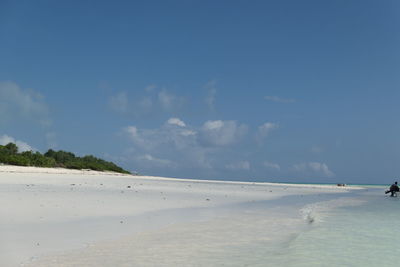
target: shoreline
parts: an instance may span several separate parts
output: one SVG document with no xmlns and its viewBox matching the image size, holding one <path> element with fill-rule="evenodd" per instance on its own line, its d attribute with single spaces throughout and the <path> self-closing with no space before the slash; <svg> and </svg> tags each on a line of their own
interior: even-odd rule
<svg viewBox="0 0 400 267">
<path fill-rule="evenodd" d="M 178 241 L 173 249 L 168 243 L 173 235 L 182 236 L 188 243 L 188 238 L 195 233 L 200 236 L 204 233 L 214 233 L 206 236 L 212 240 L 202 240 L 207 247 L 229 242 L 228 235 L 243 232 L 243 236 L 237 236 L 247 244 L 259 239 L 259 235 L 252 235 L 248 238 L 247 233 L 260 231 L 261 236 L 267 239 L 282 231 L 285 224 L 295 234 L 298 225 L 307 225 L 307 218 L 300 214 L 300 209 L 308 198 L 316 202 L 330 198 L 340 198 L 350 192 L 361 188 L 314 185 L 239 182 L 185 179 L 145 176 L 123 175 L 64 169 L 62 174 L 59 169 L 50 171 L 46 168 L 0 166 L 0 226 L 3 242 L 0 246 L 0 262 L 2 266 L 17 266 L 22 263 L 28 263 L 34 266 L 50 266 L 55 257 L 60 259 L 60 264 L 69 257 L 72 250 L 85 256 L 79 257 L 81 263 L 91 258 L 94 266 L 101 266 L 102 254 L 117 253 L 117 248 L 127 252 L 119 257 L 128 258 L 130 249 L 138 247 L 137 238 L 145 238 L 148 246 L 153 246 L 156 239 L 162 238 L 165 246 L 175 253 L 181 248 Z M 271 247 L 283 237 L 277 236 L 268 241 Z M 213 236 L 222 231 L 226 231 L 221 240 L 214 240 Z M 93 246 L 97 248 L 89 252 L 83 248 Z M 185 227 L 186 231 L 182 234 L 180 227 Z M 80 264 L 77 257 L 76 266 L 85 266 Z M 29 262 L 37 257 L 41 258 L 37 261 Z M 285 203 L 290 198 L 293 204 Z M 197 247 L 191 253 L 203 248 Z M 115 263 L 120 260 L 114 257 Z M 108 246 L 114 244 L 115 248 Z"/>
<path fill-rule="evenodd" d="M 365 189 L 364 185 L 355 185 L 349 184 L 345 186 L 337 186 L 337 184 L 325 184 L 303 183 L 295 183 L 273 182 L 263 182 L 241 181 L 222 180 L 204 179 L 179 178 L 158 176 L 140 175 L 119 173 L 115 172 L 104 171 L 86 170 L 88 169 L 79 170 L 63 168 L 49 168 L 29 166 L 0 165 L 0 173 L 14 173 L 37 174 L 57 174 L 80 175 L 87 175 L 110 176 L 118 176 L 122 177 L 155 180 L 175 181 L 190 182 L 217 183 L 228 184 L 251 185 L 262 185 L 300 187 L 325 188 L 352 189 Z M 382 186 L 380 185 L 365 185 L 368 186 Z"/>
<path fill-rule="evenodd" d="M 235 247 L 245 247 L 256 243 L 274 254 L 279 253 L 282 246 L 292 242 L 300 235 L 311 230 L 322 223 L 325 217 L 331 210 L 342 207 L 362 205 L 364 202 L 346 196 L 340 197 L 329 196 L 325 195 L 316 202 L 315 196 L 310 195 L 298 202 L 295 196 L 284 196 L 277 210 L 273 199 L 271 203 L 242 203 L 238 209 L 218 208 L 212 208 L 217 215 L 203 214 L 208 208 L 186 209 L 172 211 L 183 216 L 197 214 L 197 219 L 181 220 L 176 222 L 155 227 L 149 227 L 143 230 L 113 238 L 99 240 L 81 248 L 71 249 L 58 253 L 52 253 L 33 259 L 23 266 L 40 267 L 58 265 L 67 267 L 84 266 L 92 267 L 104 266 L 213 266 L 226 265 L 225 260 L 237 257 L 235 250 L 231 251 L 227 250 L 221 253 L 215 253 L 214 251 L 224 250 L 227 243 Z M 246 265 L 251 265 L 252 260 L 255 266 L 270 266 L 253 258 L 250 251 L 243 256 L 246 260 Z M 244 266 L 230 262 L 229 266 Z M 259 204 L 269 204 L 261 209 Z"/>
</svg>

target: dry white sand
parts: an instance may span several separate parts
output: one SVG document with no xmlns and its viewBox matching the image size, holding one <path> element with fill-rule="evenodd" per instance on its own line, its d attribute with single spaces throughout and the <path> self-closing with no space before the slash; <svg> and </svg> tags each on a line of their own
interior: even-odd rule
<svg viewBox="0 0 400 267">
<path fill-rule="evenodd" d="M 126 175 L 88 171 L 8 166 L 2 165 L 0 171 L 0 266 L 184 266 L 214 266 L 225 257 L 234 257 L 238 253 L 231 247 L 260 242 L 273 242 L 294 233 L 303 219 L 298 212 L 285 212 L 278 200 L 265 207 L 250 204 L 282 198 L 291 195 L 301 204 L 302 196 L 346 192 L 355 188 L 331 186 L 209 181 Z"/>
</svg>

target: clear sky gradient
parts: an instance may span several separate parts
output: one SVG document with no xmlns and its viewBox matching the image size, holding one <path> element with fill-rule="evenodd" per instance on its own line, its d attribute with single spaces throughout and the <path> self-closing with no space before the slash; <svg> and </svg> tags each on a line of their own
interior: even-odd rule
<svg viewBox="0 0 400 267">
<path fill-rule="evenodd" d="M 389 183 L 400 178 L 400 2 L 395 0 L 277 1 L 0 1 L 0 143 L 17 142 L 22 149 L 34 149 L 43 152 L 50 148 L 72 151 L 79 155 L 91 154 L 113 161 L 130 170 L 145 174 L 191 178 L 255 181 L 376 183 Z"/>
</svg>

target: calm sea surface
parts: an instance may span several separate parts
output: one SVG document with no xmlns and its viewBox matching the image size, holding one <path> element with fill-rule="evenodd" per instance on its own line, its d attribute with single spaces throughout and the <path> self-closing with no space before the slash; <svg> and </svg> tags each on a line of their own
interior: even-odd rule
<svg viewBox="0 0 400 267">
<path fill-rule="evenodd" d="M 207 246 L 208 253 L 198 254 L 191 258 L 183 256 L 190 266 L 357 266 L 397 266 L 400 255 L 400 197 L 392 198 L 384 194 L 385 186 L 372 186 L 367 189 L 344 194 L 329 194 L 322 196 L 304 196 L 304 202 L 298 203 L 293 202 L 297 197 L 287 197 L 284 202 L 282 198 L 274 203 L 268 202 L 255 204 L 243 209 L 251 211 L 240 219 L 222 222 L 226 225 L 213 234 L 228 242 L 222 246 L 216 242 L 217 238 L 211 242 L 204 242 L 202 246 Z M 271 209 L 263 214 L 262 205 L 275 205 L 283 202 L 292 208 L 286 209 L 282 206 L 282 211 L 292 213 L 290 217 L 277 214 L 276 220 L 271 219 Z M 265 228 L 274 230 L 266 234 Z M 217 224 L 211 224 L 209 228 L 215 228 Z M 198 241 L 205 237 L 201 236 Z"/>
<path fill-rule="evenodd" d="M 271 255 L 268 265 L 285 266 L 393 266 L 398 264 L 400 255 L 400 197 L 394 198 L 384 194 L 385 187 L 370 187 L 369 189 L 350 194 L 354 199 L 363 201 L 362 205 L 342 206 L 323 211 L 319 221 L 310 224 L 309 228 L 302 231 L 282 248 L 279 254 Z M 313 216 L 318 216 L 318 210 Z"/>
</svg>

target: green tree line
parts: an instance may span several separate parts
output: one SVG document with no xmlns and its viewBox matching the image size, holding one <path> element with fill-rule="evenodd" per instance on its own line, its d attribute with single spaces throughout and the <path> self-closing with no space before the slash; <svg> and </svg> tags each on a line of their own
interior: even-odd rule
<svg viewBox="0 0 400 267">
<path fill-rule="evenodd" d="M 0 145 L 0 163 L 22 166 L 49 167 L 59 167 L 73 169 L 89 169 L 99 171 L 112 171 L 122 173 L 131 173 L 113 163 L 95 157 L 91 155 L 89 155 L 82 157 L 75 156 L 73 153 L 60 150 L 56 151 L 49 149 L 46 153 L 42 154 L 39 152 L 27 151 L 19 153 L 17 145 L 13 143 L 9 143 L 6 145 Z"/>
</svg>

